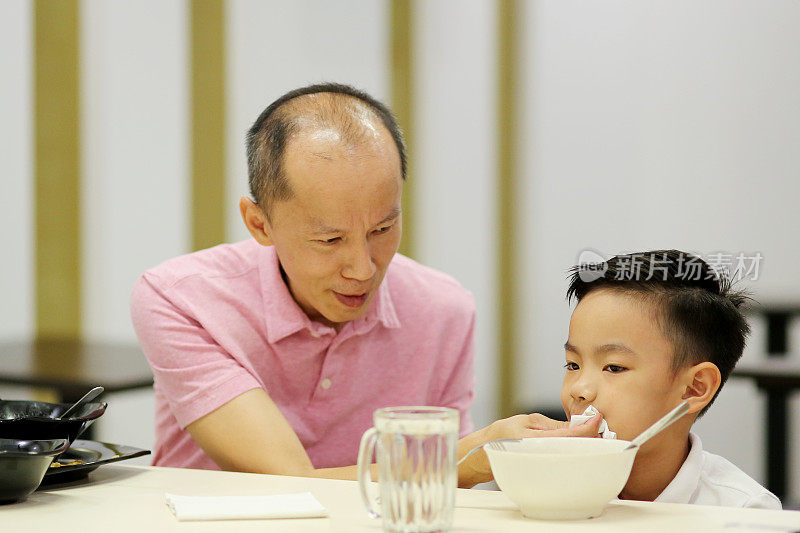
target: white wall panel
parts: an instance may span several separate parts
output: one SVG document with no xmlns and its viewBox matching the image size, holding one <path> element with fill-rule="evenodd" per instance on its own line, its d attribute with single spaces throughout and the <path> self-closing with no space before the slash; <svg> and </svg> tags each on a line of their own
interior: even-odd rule
<svg viewBox="0 0 800 533">
<path fill-rule="evenodd" d="M 25 0 L 12 0 L 0 3 L 0 104 L 0 237 L 3 251 L 0 256 L 0 340 L 28 337 L 34 330 L 34 258 L 33 147 L 32 110 L 33 32 L 32 2 Z"/>
<path fill-rule="evenodd" d="M 85 334 L 89 339 L 135 340 L 129 316 L 129 295 L 136 278 L 146 269 L 172 257 L 188 251 L 188 100 L 187 11 L 184 1 L 163 2 L 156 0 L 129 2 L 118 0 L 85 0 L 82 4 L 82 56 L 83 182 L 84 296 Z"/>
<path fill-rule="evenodd" d="M 413 232 L 418 258 L 421 262 L 450 274 L 475 295 L 478 316 L 476 346 L 476 398 L 472 413 L 476 426 L 486 425 L 496 418 L 497 341 L 496 290 L 497 237 L 495 200 L 496 194 L 496 82 L 496 20 L 494 3 L 481 0 L 460 1 L 456 10 L 448 0 L 416 2 L 415 25 L 415 80 L 414 95 L 415 133 L 413 159 L 416 218 L 414 227 L 404 229 Z"/>
<path fill-rule="evenodd" d="M 285 92 L 308 84 L 329 81 L 351 84 L 384 101 L 388 100 L 389 90 L 388 6 L 385 0 L 349 0 L 338 2 L 322 2 L 311 0 L 287 2 L 280 0 L 233 0 L 227 3 L 227 52 L 228 70 L 227 107 L 228 229 L 228 241 L 250 238 L 238 212 L 239 197 L 249 195 L 244 140 L 246 132 L 264 108 Z"/>
<path fill-rule="evenodd" d="M 524 58 L 526 106 L 524 110 L 523 161 L 525 216 L 521 226 L 522 263 L 529 272 L 521 292 L 524 308 L 519 319 L 526 359 L 516 388 L 521 399 L 530 403 L 557 403 L 570 310 L 564 302 L 565 272 L 582 248 L 591 247 L 606 253 L 667 247 L 703 252 L 761 252 L 764 257 L 760 279 L 749 284 L 759 299 L 766 302 L 800 297 L 796 273 L 800 255 L 795 236 L 800 229 L 795 202 L 800 195 L 800 151 L 800 108 L 796 105 L 800 87 L 800 3 L 788 0 L 769 2 L 707 0 L 638 2 L 627 0 L 598 3 L 547 0 L 529 4 Z M 756 398 L 743 390 L 709 411 L 708 417 L 726 418 L 741 409 L 752 428 L 760 428 L 761 419 L 745 405 Z M 745 439 L 731 439 L 731 427 L 715 451 L 740 464 L 756 464 L 753 450 L 736 448 Z"/>
</svg>

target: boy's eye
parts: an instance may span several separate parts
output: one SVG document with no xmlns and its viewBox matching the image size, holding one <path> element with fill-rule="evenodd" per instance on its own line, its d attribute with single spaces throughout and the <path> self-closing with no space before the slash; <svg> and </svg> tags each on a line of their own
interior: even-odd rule
<svg viewBox="0 0 800 533">
<path fill-rule="evenodd" d="M 572 362 L 567 362 L 564 366 L 568 371 L 572 371 L 579 370 L 580 367 L 576 363 Z"/>
<path fill-rule="evenodd" d="M 619 365 L 610 364 L 605 367 L 605 369 L 612 373 L 619 373 L 623 372 L 628 369 L 624 367 Z"/>
</svg>

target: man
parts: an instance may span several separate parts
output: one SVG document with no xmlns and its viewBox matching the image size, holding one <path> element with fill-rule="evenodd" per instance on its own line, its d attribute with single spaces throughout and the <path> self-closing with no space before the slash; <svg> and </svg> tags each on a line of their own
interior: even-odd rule
<svg viewBox="0 0 800 533">
<path fill-rule="evenodd" d="M 472 446 L 493 438 L 528 435 L 555 425 L 542 417 L 521 415 L 497 422 L 473 434 L 469 411 L 473 396 L 474 303 L 470 294 L 451 278 L 396 254 L 402 230 L 401 187 L 405 174 L 405 151 L 399 128 L 388 109 L 365 93 L 344 85 L 324 84 L 291 91 L 269 106 L 252 125 L 247 142 L 251 198 L 240 199 L 241 217 L 254 239 L 178 257 L 142 274 L 132 294 L 132 316 L 135 330 L 154 372 L 157 408 L 157 437 L 154 464 L 159 465 L 354 479 L 358 442 L 375 409 L 391 405 L 435 405 L 453 407 L 461 413 L 460 456 Z M 491 479 L 484 455 L 463 464 L 458 478 L 463 487 Z M 555 433 L 592 435 L 592 428 L 560 429 Z"/>
</svg>

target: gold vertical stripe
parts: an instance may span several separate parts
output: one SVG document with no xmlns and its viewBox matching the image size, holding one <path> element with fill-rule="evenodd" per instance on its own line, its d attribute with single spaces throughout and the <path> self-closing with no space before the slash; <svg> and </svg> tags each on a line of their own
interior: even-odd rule
<svg viewBox="0 0 800 533">
<path fill-rule="evenodd" d="M 225 179 L 225 117 L 224 6 L 222 0 L 190 0 L 191 36 L 191 171 L 192 246 L 195 251 L 225 242 L 225 206 L 226 202 Z"/>
<path fill-rule="evenodd" d="M 412 171 L 414 158 L 413 147 L 413 112 L 412 108 L 413 86 L 413 7 L 412 0 L 391 0 L 390 4 L 391 76 L 391 106 L 403 131 L 408 158 L 407 179 L 403 186 L 403 234 L 399 251 L 406 256 L 413 257 L 415 252 L 413 235 L 415 216 L 414 193 L 414 181 L 416 177 Z"/>
<path fill-rule="evenodd" d="M 498 240 L 499 244 L 498 287 L 499 322 L 498 337 L 499 366 L 498 373 L 498 403 L 502 416 L 509 416 L 515 412 L 515 387 L 514 378 L 517 350 L 515 321 L 516 313 L 515 297 L 517 272 L 516 265 L 515 238 L 517 197 L 516 192 L 516 139 L 517 125 L 515 108 L 517 79 L 517 22 L 519 14 L 516 0 L 498 0 L 498 105 L 497 128 L 498 164 L 497 170 L 498 182 Z"/>
<path fill-rule="evenodd" d="M 36 334 L 40 337 L 78 338 L 81 332 L 81 248 L 80 225 L 80 132 L 79 107 L 79 0 L 61 0 L 56 2 L 36 0 L 34 6 L 34 144 L 36 267 L 35 289 L 36 297 Z"/>
</svg>

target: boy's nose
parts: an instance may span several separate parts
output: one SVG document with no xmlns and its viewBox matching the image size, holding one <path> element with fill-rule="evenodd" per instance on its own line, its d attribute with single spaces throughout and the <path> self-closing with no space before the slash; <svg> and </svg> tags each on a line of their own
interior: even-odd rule
<svg viewBox="0 0 800 533">
<path fill-rule="evenodd" d="M 585 378 L 580 378 L 573 383 L 570 389 L 570 394 L 575 401 L 590 404 L 596 399 L 596 388 L 590 380 Z"/>
</svg>

